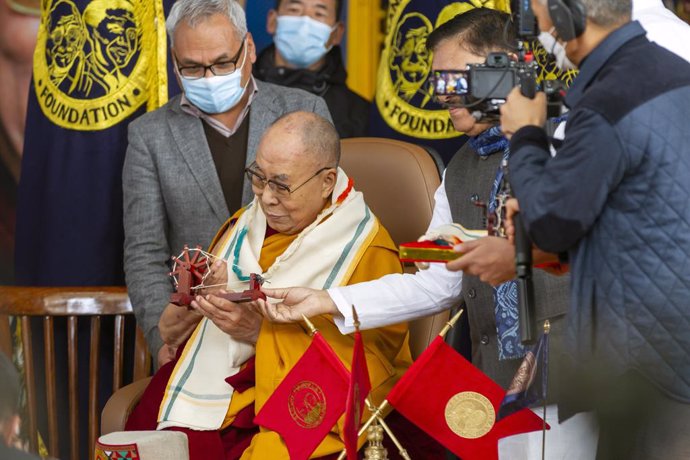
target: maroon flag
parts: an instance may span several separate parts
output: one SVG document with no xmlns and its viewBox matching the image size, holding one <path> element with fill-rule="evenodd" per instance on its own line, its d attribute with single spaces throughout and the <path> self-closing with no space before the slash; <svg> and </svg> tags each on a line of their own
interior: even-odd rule
<svg viewBox="0 0 690 460">
<path fill-rule="evenodd" d="M 255 418 L 255 423 L 279 433 L 286 444 L 291 459 L 307 459 L 318 446 L 344 412 L 348 388 L 349 373 L 333 350 L 325 341 L 320 333 L 316 332 L 310 346 L 269 398 Z"/>
<path fill-rule="evenodd" d="M 437 337 L 409 369 L 388 395 L 387 400 L 404 416 L 464 460 L 498 460 L 498 440 L 503 437 L 542 429 L 542 419 L 528 409 L 524 409 L 496 422 L 496 413 L 505 394 L 502 388 L 442 341 L 442 337 Z"/>
<path fill-rule="evenodd" d="M 357 449 L 358 433 L 361 420 L 361 416 L 365 403 L 366 398 L 370 391 L 371 387 L 361 334 L 358 329 L 354 334 L 354 345 L 350 379 L 347 397 L 343 437 L 348 459 L 349 460 L 357 460 Z"/>
</svg>

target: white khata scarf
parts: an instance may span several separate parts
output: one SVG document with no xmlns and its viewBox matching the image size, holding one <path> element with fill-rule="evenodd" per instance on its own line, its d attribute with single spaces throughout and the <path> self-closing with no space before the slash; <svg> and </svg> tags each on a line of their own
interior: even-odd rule
<svg viewBox="0 0 690 460">
<path fill-rule="evenodd" d="M 262 276 L 269 281 L 271 288 L 301 286 L 324 289 L 345 284 L 349 279 L 367 247 L 378 231 L 378 221 L 364 202 L 363 195 L 352 188 L 352 182 L 340 168 L 331 205 L 322 211 L 313 223 L 303 230 L 284 252 Z M 226 378 L 237 373 L 241 365 L 254 354 L 254 346 L 237 341 L 217 328 L 210 320 L 204 317 L 192 334 L 168 382 L 158 417 L 158 429 L 176 426 L 200 430 L 215 430 L 220 428 L 224 420 L 234 389 L 225 382 Z M 217 243 L 214 253 L 228 261 L 228 289 L 246 290 L 250 273 L 262 273 L 258 262 L 266 230 L 266 219 L 256 197 L 238 219 L 230 232 Z"/>
</svg>

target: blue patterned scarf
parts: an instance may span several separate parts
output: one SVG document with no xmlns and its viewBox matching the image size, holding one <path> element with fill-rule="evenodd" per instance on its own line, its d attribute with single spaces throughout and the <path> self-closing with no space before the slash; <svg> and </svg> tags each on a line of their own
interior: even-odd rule
<svg viewBox="0 0 690 460">
<path fill-rule="evenodd" d="M 526 351 L 520 341 L 518 331 L 518 307 L 517 284 L 513 279 L 494 288 L 495 315 L 497 331 L 499 360 L 513 359 L 523 357 Z M 499 126 L 493 126 L 475 137 L 469 140 L 471 146 L 480 157 L 487 157 L 498 152 L 503 152 L 503 159 L 508 159 L 510 154 L 509 141 L 503 136 Z M 497 203 L 496 197 L 502 185 L 504 174 L 503 168 L 499 166 L 490 193 L 488 203 L 488 212 L 495 212 Z"/>
</svg>

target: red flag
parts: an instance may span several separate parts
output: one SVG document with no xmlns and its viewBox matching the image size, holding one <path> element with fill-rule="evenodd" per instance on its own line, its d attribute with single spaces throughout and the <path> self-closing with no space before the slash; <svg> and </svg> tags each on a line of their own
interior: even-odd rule
<svg viewBox="0 0 690 460">
<path fill-rule="evenodd" d="M 357 450 L 358 432 L 361 421 L 361 415 L 365 404 L 365 400 L 371 389 L 371 385 L 365 356 L 363 343 L 360 331 L 354 332 L 354 345 L 350 379 L 347 397 L 345 419 L 344 423 L 343 438 L 347 454 L 348 460 L 357 460 Z"/>
<path fill-rule="evenodd" d="M 462 459 L 498 460 L 498 440 L 503 437 L 542 429 L 542 419 L 527 408 L 497 422 L 496 413 L 505 394 L 504 390 L 445 343 L 441 337 L 437 337 L 426 350 L 413 364 L 389 394 L 387 400 L 402 414 Z"/>
<path fill-rule="evenodd" d="M 269 398 L 255 418 L 254 423 L 279 433 L 286 444 L 291 459 L 307 459 L 329 432 L 344 412 L 349 378 L 349 373 L 338 357 L 317 331 L 310 346 Z"/>
</svg>

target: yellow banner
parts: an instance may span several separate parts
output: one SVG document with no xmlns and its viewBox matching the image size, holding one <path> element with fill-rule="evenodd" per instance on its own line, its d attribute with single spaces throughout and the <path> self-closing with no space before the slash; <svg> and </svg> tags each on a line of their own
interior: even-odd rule
<svg viewBox="0 0 690 460">
<path fill-rule="evenodd" d="M 64 128 L 89 131 L 106 129 L 126 119 L 146 102 L 149 111 L 167 102 L 166 42 L 163 9 L 160 0 L 43 0 L 42 13 L 34 59 L 34 86 L 38 101 L 45 116 L 55 124 Z"/>
</svg>

